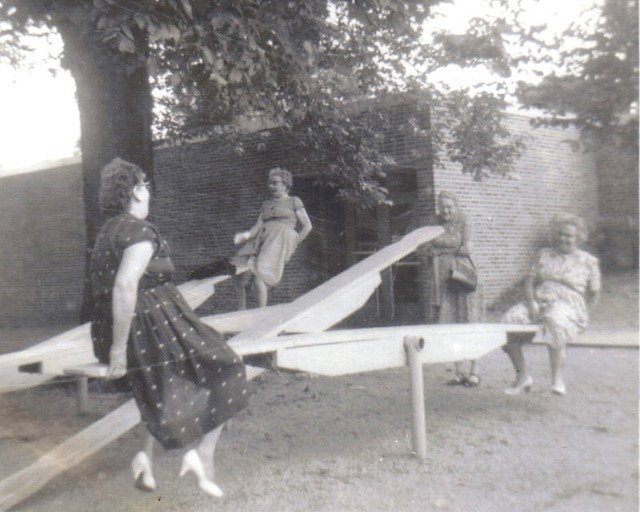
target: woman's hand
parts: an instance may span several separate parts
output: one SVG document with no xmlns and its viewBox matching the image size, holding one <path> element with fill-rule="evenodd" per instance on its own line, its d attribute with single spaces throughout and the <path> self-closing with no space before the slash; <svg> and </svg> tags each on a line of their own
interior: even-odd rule
<svg viewBox="0 0 640 512">
<path fill-rule="evenodd" d="M 246 232 L 235 233 L 233 241 L 235 246 L 243 243 L 250 239 L 251 235 L 249 231 L 244 231 Z"/>
<path fill-rule="evenodd" d="M 117 379 L 122 377 L 126 374 L 127 364 L 126 347 L 123 348 L 112 346 L 110 353 L 110 363 L 109 368 L 107 374 L 107 379 Z"/>
<path fill-rule="evenodd" d="M 532 300 L 527 302 L 527 307 L 530 319 L 533 321 L 535 321 L 539 318 L 541 310 L 539 304 L 536 300 Z"/>
</svg>

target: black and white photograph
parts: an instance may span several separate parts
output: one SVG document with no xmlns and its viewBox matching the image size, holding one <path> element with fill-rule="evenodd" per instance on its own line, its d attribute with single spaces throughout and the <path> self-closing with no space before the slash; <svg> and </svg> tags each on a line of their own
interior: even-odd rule
<svg viewBox="0 0 640 512">
<path fill-rule="evenodd" d="M 638 0 L 0 0 L 0 512 L 425 512 L 637 512 L 640 506 L 640 417 Z"/>
</svg>

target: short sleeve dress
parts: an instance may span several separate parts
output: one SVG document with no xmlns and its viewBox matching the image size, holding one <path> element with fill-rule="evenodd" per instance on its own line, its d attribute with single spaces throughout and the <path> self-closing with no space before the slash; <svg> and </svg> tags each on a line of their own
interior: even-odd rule
<svg viewBox="0 0 640 512">
<path fill-rule="evenodd" d="M 601 278 L 598 259 L 586 251 L 578 250 L 570 254 L 563 254 L 553 248 L 544 248 L 538 254 L 529 271 L 529 275 L 533 278 L 536 300 L 541 304 L 542 338 L 544 342 L 558 350 L 564 350 L 568 342 L 588 326 L 588 310 L 584 297 L 587 291 L 596 292 L 600 290 Z M 526 304 L 520 302 L 507 311 L 501 320 L 506 323 L 531 323 Z"/>
<path fill-rule="evenodd" d="M 127 375 L 143 421 L 149 431 L 166 448 L 180 448 L 189 445 L 236 414 L 246 406 L 248 401 L 245 370 L 242 360 L 224 341 L 220 334 L 200 321 L 171 281 L 175 272 L 166 240 L 160 236 L 155 227 L 149 222 L 124 213 L 113 217 L 105 222 L 96 240 L 91 259 L 91 279 L 94 302 L 91 330 L 95 356 L 107 365 L 112 341 L 112 294 L 116 274 L 126 248 L 139 242 L 151 241 L 156 249 L 139 285 L 136 305 L 127 346 Z"/>
<path fill-rule="evenodd" d="M 263 223 L 262 227 L 255 237 L 245 243 L 230 262 L 238 268 L 246 268 L 268 285 L 273 287 L 279 283 L 283 275 L 284 267 L 293 254 L 297 246 L 298 235 L 295 229 L 297 222 L 296 212 L 304 207 L 302 201 L 297 197 L 291 197 L 269 199 L 262 204 L 260 212 Z"/>
</svg>

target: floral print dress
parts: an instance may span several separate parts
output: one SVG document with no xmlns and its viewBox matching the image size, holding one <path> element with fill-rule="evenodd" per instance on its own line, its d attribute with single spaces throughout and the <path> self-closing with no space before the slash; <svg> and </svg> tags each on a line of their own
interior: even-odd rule
<svg viewBox="0 0 640 512">
<path fill-rule="evenodd" d="M 584 297 L 587 291 L 596 292 L 600 290 L 601 280 L 598 258 L 580 249 L 570 254 L 564 254 L 552 248 L 544 248 L 539 253 L 535 261 L 530 267 L 529 274 L 534 280 L 534 288 L 535 296 L 541 307 L 542 339 L 553 348 L 563 351 L 568 341 L 585 329 L 588 323 L 588 311 Z M 526 304 L 518 303 L 505 313 L 501 321 L 507 323 L 532 323 Z"/>
</svg>

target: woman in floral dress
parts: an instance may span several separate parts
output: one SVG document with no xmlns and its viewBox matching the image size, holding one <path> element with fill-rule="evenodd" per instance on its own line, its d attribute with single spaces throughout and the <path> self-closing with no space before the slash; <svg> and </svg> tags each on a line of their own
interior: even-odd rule
<svg viewBox="0 0 640 512">
<path fill-rule="evenodd" d="M 588 323 L 588 311 L 587 304 L 595 305 L 598 299 L 601 283 L 598 258 L 578 248 L 578 244 L 586 239 L 586 229 L 583 220 L 567 213 L 555 217 L 552 222 L 553 246 L 540 250 L 525 279 L 525 302 L 515 305 L 503 316 L 502 321 L 506 323 L 529 323 L 538 322 L 542 323 L 541 338 L 548 346 L 550 360 L 552 383 L 552 390 L 555 394 L 564 395 L 566 390 L 563 374 L 566 346 L 577 334 L 585 329 Z M 532 385 L 532 378 L 528 374 L 522 350 L 522 340 L 513 339 L 504 348 L 509 356 L 516 371 L 516 382 L 504 391 L 510 395 L 518 394 L 523 390 L 528 391 Z"/>
<path fill-rule="evenodd" d="M 171 281 L 175 272 L 166 241 L 146 218 L 149 212 L 150 192 L 143 172 L 138 166 L 116 158 L 102 170 L 100 200 L 103 211 L 110 216 L 102 227 L 93 249 L 91 261 L 91 280 L 94 305 L 91 331 L 95 355 L 101 362 L 109 365 L 108 375 L 111 379 L 127 375 L 146 430 L 145 447 L 132 460 L 132 470 L 137 487 L 151 491 L 157 486 L 152 472 L 154 438 L 166 449 L 181 448 L 197 442 L 197 446 L 184 454 L 180 475 L 193 472 L 201 489 L 211 496 L 220 497 L 223 493 L 214 482 L 214 449 L 224 423 L 247 405 L 247 392 L 244 364 L 216 331 L 200 322 Z"/>
</svg>

